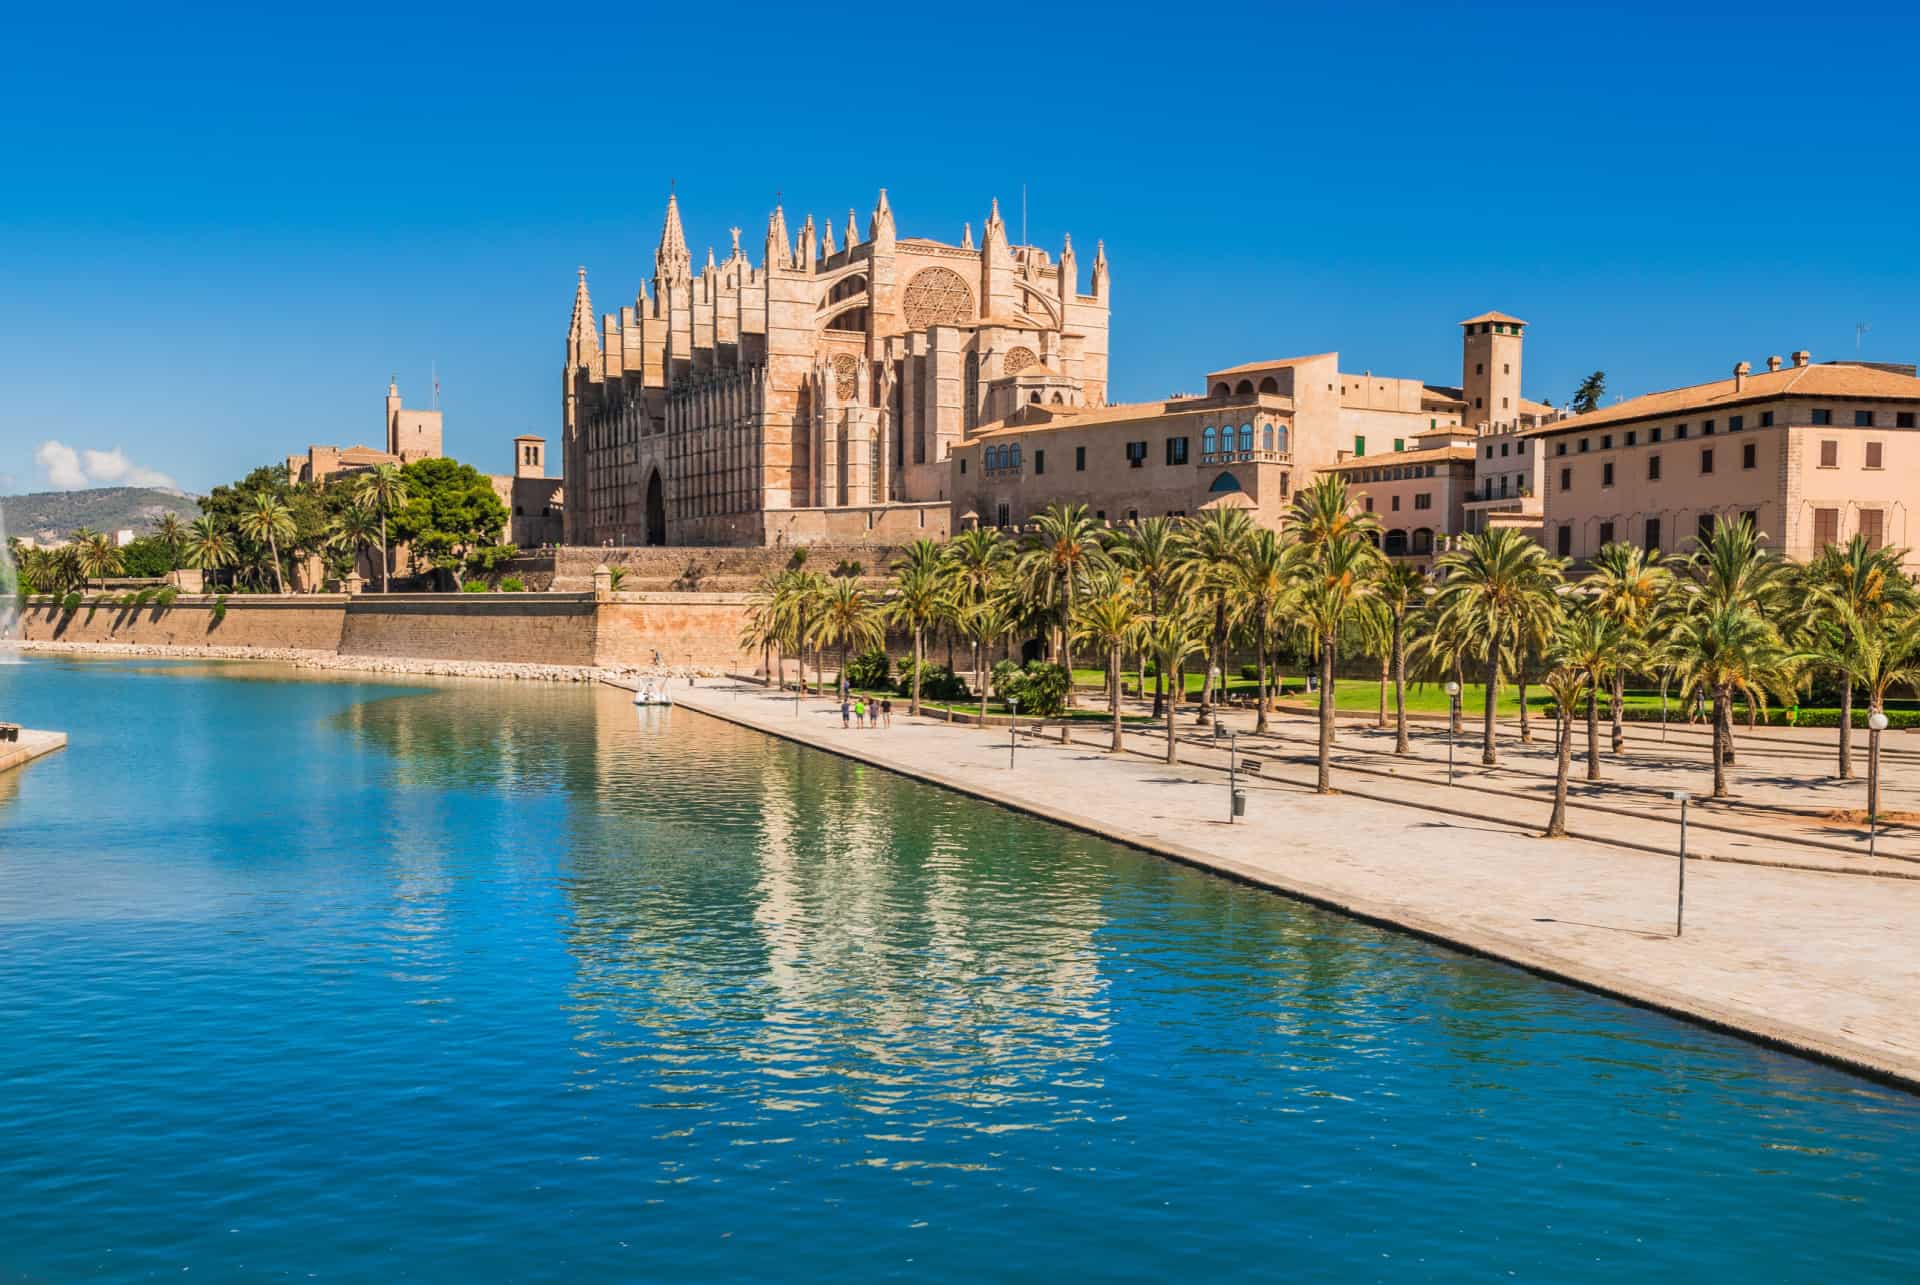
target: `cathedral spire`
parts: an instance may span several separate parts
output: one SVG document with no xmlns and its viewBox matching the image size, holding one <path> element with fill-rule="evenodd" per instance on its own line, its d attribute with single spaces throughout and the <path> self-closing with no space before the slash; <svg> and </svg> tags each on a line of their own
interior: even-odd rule
<svg viewBox="0 0 1920 1285">
<path fill-rule="evenodd" d="M 599 352 L 599 340 L 594 324 L 592 304 L 588 287 L 586 270 L 583 265 L 578 268 L 578 278 L 569 334 L 569 360 L 577 366 L 588 356 Z M 397 390 L 390 384 L 390 394 Z"/>
<path fill-rule="evenodd" d="M 869 232 L 869 240 L 893 239 L 895 232 L 893 215 L 885 188 L 880 188 L 877 203 L 870 221 Z"/>
<path fill-rule="evenodd" d="M 813 216 L 809 213 L 802 227 L 800 235 L 800 252 L 798 258 L 798 265 L 809 272 L 814 269 L 818 255 L 818 243 Z"/>
<path fill-rule="evenodd" d="M 963 224 L 963 240 L 961 248 L 968 250 L 975 249 L 971 227 L 970 219 Z"/>
<path fill-rule="evenodd" d="M 829 218 L 824 221 L 824 255 L 829 258 L 837 254 L 837 247 L 835 241 L 835 233 L 832 220 Z"/>
<path fill-rule="evenodd" d="M 856 219 L 854 210 L 850 208 L 848 214 L 848 219 L 846 231 L 846 246 L 851 248 L 858 243 L 859 239 Z"/>
<path fill-rule="evenodd" d="M 792 267 L 791 243 L 782 207 L 777 204 L 769 219 L 765 252 L 767 269 Z"/>
<path fill-rule="evenodd" d="M 686 241 L 676 194 L 670 192 L 662 233 L 656 255 L 656 278 L 672 282 L 683 282 L 691 278 L 691 260 Z"/>
</svg>

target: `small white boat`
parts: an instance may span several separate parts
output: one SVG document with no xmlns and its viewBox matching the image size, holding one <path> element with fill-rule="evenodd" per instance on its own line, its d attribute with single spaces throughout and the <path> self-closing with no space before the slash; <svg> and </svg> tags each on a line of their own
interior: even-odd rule
<svg viewBox="0 0 1920 1285">
<path fill-rule="evenodd" d="M 663 685 L 657 688 L 650 684 L 635 691 L 632 701 L 635 706 L 652 705 L 664 706 L 672 704 L 671 696 Z"/>
</svg>

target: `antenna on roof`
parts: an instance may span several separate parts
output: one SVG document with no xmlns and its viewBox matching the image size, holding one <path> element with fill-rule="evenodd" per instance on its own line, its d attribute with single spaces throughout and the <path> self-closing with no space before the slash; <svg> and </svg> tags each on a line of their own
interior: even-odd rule
<svg viewBox="0 0 1920 1285">
<path fill-rule="evenodd" d="M 1855 328 L 1856 336 L 1856 354 L 1857 358 L 1861 354 L 1863 338 L 1870 328 L 1868 323 L 1861 322 L 1856 324 Z"/>
</svg>

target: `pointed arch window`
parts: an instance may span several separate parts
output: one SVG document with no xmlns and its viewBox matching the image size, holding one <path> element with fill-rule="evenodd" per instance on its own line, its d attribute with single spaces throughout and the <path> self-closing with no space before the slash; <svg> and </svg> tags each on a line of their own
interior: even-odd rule
<svg viewBox="0 0 1920 1285">
<path fill-rule="evenodd" d="M 1243 489 L 1237 478 L 1230 472 L 1223 472 L 1217 476 L 1209 486 L 1209 493 L 1228 493 L 1237 492 Z"/>
</svg>

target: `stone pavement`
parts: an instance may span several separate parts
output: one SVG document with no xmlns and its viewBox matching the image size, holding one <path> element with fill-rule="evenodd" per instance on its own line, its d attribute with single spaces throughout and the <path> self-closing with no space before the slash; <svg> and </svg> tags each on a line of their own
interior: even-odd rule
<svg viewBox="0 0 1920 1285">
<path fill-rule="evenodd" d="M 1579 839 L 1551 841 L 1536 837 L 1542 810 L 1440 783 L 1390 782 L 1405 802 L 1311 793 L 1310 765 L 1266 759 L 1243 822 L 1229 826 L 1225 779 L 1201 763 L 1169 767 L 1142 754 L 1108 755 L 1104 729 L 1096 745 L 1023 737 L 1010 771 L 1006 732 L 896 716 L 892 729 L 843 732 L 835 702 L 783 698 L 743 683 L 674 690 L 682 706 L 871 763 L 1582 985 L 1920 1087 L 1920 881 L 1716 861 L 1687 863 L 1685 934 L 1674 937 L 1676 857 Z M 1159 748 L 1159 739 L 1143 733 L 1128 739 L 1145 752 Z M 1217 752 L 1182 746 L 1183 753 L 1212 762 Z M 1363 788 L 1364 777 L 1336 774 L 1336 783 Z M 1607 826 L 1662 824 L 1609 816 Z"/>
<path fill-rule="evenodd" d="M 65 748 L 69 739 L 65 733 L 21 728 L 18 741 L 0 741 L 0 773 L 19 767 L 41 756 Z"/>
</svg>

